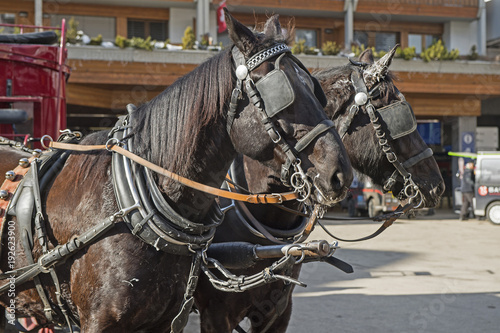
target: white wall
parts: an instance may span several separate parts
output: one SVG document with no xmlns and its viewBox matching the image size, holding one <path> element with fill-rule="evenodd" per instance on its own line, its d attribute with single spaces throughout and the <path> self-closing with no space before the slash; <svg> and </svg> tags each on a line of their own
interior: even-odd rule
<svg viewBox="0 0 500 333">
<path fill-rule="evenodd" d="M 468 22 L 466 21 L 451 21 L 444 24 L 443 40 L 446 46 L 449 50 L 454 49 L 458 49 L 461 55 L 465 55 L 470 54 L 471 47 L 474 45 L 478 46 L 478 27 L 477 21 Z"/>
<path fill-rule="evenodd" d="M 192 9 L 178 8 L 171 7 L 170 9 L 169 32 L 169 36 L 171 43 L 179 44 L 182 43 L 182 38 L 184 34 L 185 29 L 189 26 L 193 28 L 193 21 L 196 17 L 197 13 L 196 9 Z M 217 25 L 216 10 L 210 10 L 209 23 L 210 29 L 209 31 L 214 43 L 217 44 Z M 200 36 L 197 36 L 197 40 L 200 40 Z"/>
<path fill-rule="evenodd" d="M 500 0 L 493 0 L 486 3 L 487 20 L 486 21 L 487 36 L 487 40 L 490 40 L 500 38 Z"/>
<path fill-rule="evenodd" d="M 182 43 L 182 38 L 184 34 L 185 29 L 189 26 L 193 28 L 193 20 L 196 16 L 196 9 L 192 9 L 178 8 L 170 7 L 169 32 L 170 42 L 176 44 Z"/>
</svg>

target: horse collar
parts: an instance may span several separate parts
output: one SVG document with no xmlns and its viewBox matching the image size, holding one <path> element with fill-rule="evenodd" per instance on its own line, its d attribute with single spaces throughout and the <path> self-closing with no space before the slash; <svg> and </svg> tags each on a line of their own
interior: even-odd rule
<svg viewBox="0 0 500 333">
<path fill-rule="evenodd" d="M 206 224 L 193 222 L 183 217 L 174 210 L 163 197 L 155 183 L 150 173 L 147 169 L 132 162 L 127 158 L 118 154 L 112 154 L 112 172 L 115 195 L 120 209 L 126 212 L 122 218 L 133 234 L 143 241 L 159 250 L 174 254 L 191 255 L 196 249 L 204 249 L 211 241 L 215 232 L 215 228 L 221 223 L 223 216 L 217 203 L 213 205 L 206 219 Z M 115 127 L 110 133 L 113 139 L 120 142 L 128 136 L 128 117 L 120 117 Z M 126 145 L 131 146 L 130 139 Z"/>
</svg>

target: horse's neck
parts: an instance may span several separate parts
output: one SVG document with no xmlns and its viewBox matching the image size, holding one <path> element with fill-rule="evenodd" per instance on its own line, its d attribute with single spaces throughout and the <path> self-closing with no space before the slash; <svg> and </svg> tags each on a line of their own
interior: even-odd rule
<svg viewBox="0 0 500 333">
<path fill-rule="evenodd" d="M 189 155 L 189 159 L 181 167 L 170 164 L 169 160 L 162 157 L 161 152 L 159 155 L 152 153 L 151 156 L 160 156 L 156 158 L 151 157 L 151 162 L 190 180 L 206 185 L 218 188 L 221 186 L 231 162 L 234 158 L 236 154 L 229 138 L 224 137 L 225 133 L 225 124 L 213 124 L 201 129 L 202 134 L 193 144 L 197 148 Z M 167 200 L 182 216 L 195 222 L 202 222 L 206 214 L 214 202 L 215 197 L 183 185 L 167 177 L 158 176 L 157 180 L 157 184 Z M 147 138 L 150 143 L 158 140 L 158 138 Z M 187 155 L 182 151 L 174 151 L 174 154 Z M 139 137 L 145 134 L 140 132 Z"/>
<path fill-rule="evenodd" d="M 216 188 L 220 188 L 225 178 L 228 169 L 235 154 L 231 146 L 214 149 L 200 148 L 194 158 L 196 164 L 187 169 L 185 177 L 196 182 Z M 164 188 L 169 198 L 175 205 L 180 213 L 186 218 L 196 221 L 202 220 L 214 202 L 214 197 L 198 190 L 195 190 L 185 186 L 181 186 L 177 183 L 171 183 Z"/>
<path fill-rule="evenodd" d="M 244 178 L 249 191 L 253 193 L 278 193 L 290 191 L 290 189 L 283 185 L 280 180 L 280 175 L 261 163 L 247 157 L 243 157 L 242 164 L 237 167 L 237 172 L 240 176 L 244 175 Z M 295 214 L 287 212 L 272 205 L 247 205 L 250 211 L 258 221 L 270 227 L 274 227 L 280 229 L 288 229 L 292 227 L 302 219 Z M 302 208 L 299 202 L 294 201 L 284 203 L 284 205 L 291 209 L 300 211 Z"/>
</svg>

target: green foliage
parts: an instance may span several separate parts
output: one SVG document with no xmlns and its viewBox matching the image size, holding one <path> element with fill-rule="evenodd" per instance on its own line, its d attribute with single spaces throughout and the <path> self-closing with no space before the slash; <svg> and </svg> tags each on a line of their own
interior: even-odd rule
<svg viewBox="0 0 500 333">
<path fill-rule="evenodd" d="M 479 54 L 478 56 L 476 45 L 472 45 L 470 53 L 471 52 L 467 57 L 468 60 L 477 60 L 479 58 Z"/>
<path fill-rule="evenodd" d="M 149 36 L 145 39 L 138 37 L 133 37 L 133 38 L 129 40 L 130 44 L 130 46 L 137 49 L 141 49 L 151 51 L 153 50 L 155 42 L 157 41 L 151 40 L 151 36 Z"/>
<path fill-rule="evenodd" d="M 96 37 L 91 38 L 90 43 L 88 44 L 93 45 L 101 45 L 103 41 L 103 38 L 101 34 L 100 34 Z"/>
<path fill-rule="evenodd" d="M 295 43 L 292 47 L 292 54 L 305 54 L 314 55 L 318 54 L 318 51 L 316 49 L 309 47 L 306 45 L 305 44 L 306 41 L 304 39 L 300 39 L 299 41 Z"/>
<path fill-rule="evenodd" d="M 416 57 L 416 51 L 415 47 L 407 47 L 403 49 L 400 48 L 402 47 L 398 47 L 396 51 L 395 57 L 399 58 L 403 58 L 405 60 L 411 60 Z"/>
<path fill-rule="evenodd" d="M 351 46 L 351 52 L 353 52 L 356 57 L 358 57 L 367 49 L 371 49 L 373 57 L 376 58 L 380 58 L 384 56 L 387 52 L 387 51 L 382 50 L 378 51 L 374 48 L 376 47 L 371 47 L 365 48 L 364 44 L 360 45 L 362 46 L 355 45 Z"/>
<path fill-rule="evenodd" d="M 292 53 L 293 54 L 297 54 L 304 53 L 305 44 L 305 40 L 302 39 L 297 42 L 295 42 L 291 49 Z"/>
<path fill-rule="evenodd" d="M 182 48 L 185 49 L 189 50 L 190 49 L 194 49 L 194 47 L 196 39 L 195 35 L 191 26 L 188 26 L 185 30 L 184 35 L 182 38 Z"/>
<path fill-rule="evenodd" d="M 130 40 L 120 35 L 117 35 L 115 39 L 115 45 L 123 49 L 130 46 Z"/>
<path fill-rule="evenodd" d="M 351 52 L 355 54 L 354 55 L 355 57 L 359 57 L 361 53 L 365 50 L 365 47 L 363 43 L 361 46 L 356 45 L 352 45 L 351 48 Z"/>
<path fill-rule="evenodd" d="M 74 19 L 74 17 L 71 17 L 67 24 L 66 37 L 67 41 L 72 44 L 75 44 L 77 41 L 78 32 L 78 28 L 79 22 Z"/>
<path fill-rule="evenodd" d="M 132 47 L 137 49 L 141 49 L 151 51 L 153 50 L 155 42 L 157 41 L 151 39 L 150 35 L 145 39 L 138 37 L 134 37 L 130 39 L 128 39 L 122 36 L 118 35 L 117 35 L 115 39 L 115 45 L 121 48 Z"/>
<path fill-rule="evenodd" d="M 457 59 L 459 55 L 459 50 L 455 49 L 448 51 L 441 40 L 434 43 L 429 47 L 423 51 L 420 55 L 424 62 L 427 62 L 435 60 L 453 60 Z"/>
<path fill-rule="evenodd" d="M 340 52 L 341 48 L 336 42 L 327 41 L 326 43 L 323 43 L 322 48 L 322 54 L 325 55 L 336 55 Z"/>
</svg>

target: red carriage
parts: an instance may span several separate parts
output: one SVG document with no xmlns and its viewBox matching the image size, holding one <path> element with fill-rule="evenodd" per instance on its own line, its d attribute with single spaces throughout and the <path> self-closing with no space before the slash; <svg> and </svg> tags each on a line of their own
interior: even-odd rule
<svg viewBox="0 0 500 333">
<path fill-rule="evenodd" d="M 66 108 L 65 97 L 66 93 L 65 84 L 71 69 L 65 65 L 67 54 L 65 47 L 65 23 L 63 19 L 61 27 L 48 27 L 20 25 L 0 24 L 0 27 L 17 27 L 21 30 L 21 34 L 15 35 L 0 35 L 0 88 L 0 136 L 11 138 L 24 138 L 25 144 L 46 135 L 57 138 L 60 130 L 66 128 Z M 25 29 L 42 29 L 47 31 L 31 33 L 23 33 Z M 61 31 L 59 44 L 58 37 L 55 31 Z"/>
</svg>

